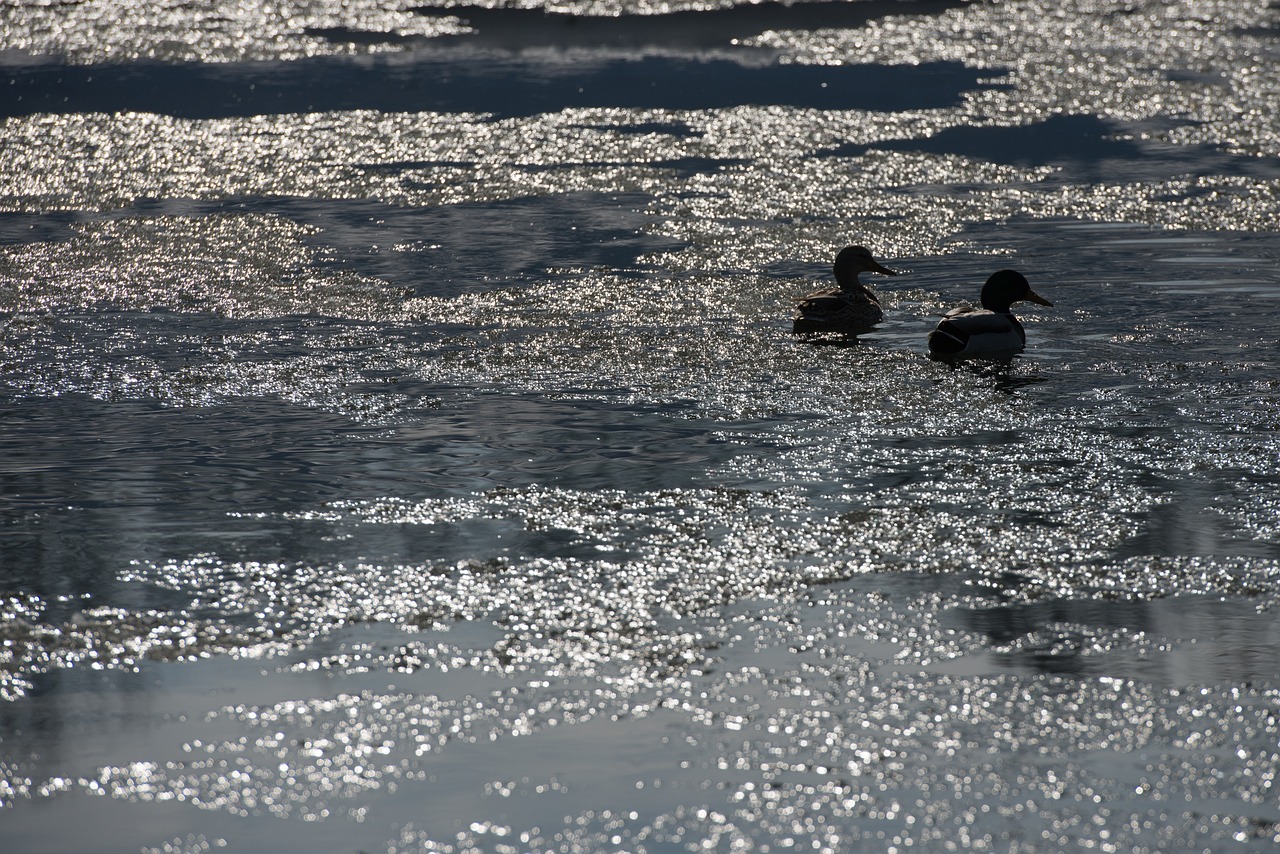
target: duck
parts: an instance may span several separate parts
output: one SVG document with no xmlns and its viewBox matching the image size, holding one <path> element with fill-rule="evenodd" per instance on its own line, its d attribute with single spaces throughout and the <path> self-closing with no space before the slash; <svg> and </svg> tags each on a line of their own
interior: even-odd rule
<svg viewBox="0 0 1280 854">
<path fill-rule="evenodd" d="M 1052 302 L 1037 294 L 1023 275 L 1015 270 L 1005 269 L 996 272 L 989 277 L 981 291 L 981 310 L 967 305 L 950 310 L 928 336 L 928 344 L 931 355 L 947 357 L 1018 352 L 1026 346 L 1026 335 L 1022 326 L 1011 310 L 1013 302 L 1026 301 L 1045 306 L 1052 306 Z"/>
<path fill-rule="evenodd" d="M 868 273 L 895 276 L 899 273 L 881 265 L 867 248 L 855 245 L 844 248 L 837 255 L 832 268 L 838 287 L 817 290 L 796 299 L 793 333 L 805 333 L 830 331 L 856 334 L 867 331 L 884 318 L 880 303 L 872 290 L 858 280 L 861 273 Z"/>
</svg>

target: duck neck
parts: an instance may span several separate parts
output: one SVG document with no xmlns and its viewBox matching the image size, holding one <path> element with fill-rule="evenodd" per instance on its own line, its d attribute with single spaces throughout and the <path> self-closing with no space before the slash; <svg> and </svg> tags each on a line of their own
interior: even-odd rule
<svg viewBox="0 0 1280 854">
<path fill-rule="evenodd" d="M 837 276 L 837 282 L 842 292 L 849 294 L 858 294 L 869 297 L 871 295 L 868 286 L 860 282 L 857 273 L 841 276 Z"/>
</svg>

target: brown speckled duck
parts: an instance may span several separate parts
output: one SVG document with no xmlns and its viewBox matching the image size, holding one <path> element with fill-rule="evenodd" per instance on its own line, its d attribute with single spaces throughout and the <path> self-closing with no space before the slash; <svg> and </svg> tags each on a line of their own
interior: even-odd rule
<svg viewBox="0 0 1280 854">
<path fill-rule="evenodd" d="M 833 270 L 838 287 L 815 291 L 797 299 L 793 329 L 794 333 L 835 332 L 854 334 L 867 331 L 884 317 L 877 298 L 870 288 L 859 281 L 859 274 L 866 272 L 894 276 L 898 273 L 881 265 L 864 246 L 850 246 L 840 251 L 835 260 Z"/>
</svg>

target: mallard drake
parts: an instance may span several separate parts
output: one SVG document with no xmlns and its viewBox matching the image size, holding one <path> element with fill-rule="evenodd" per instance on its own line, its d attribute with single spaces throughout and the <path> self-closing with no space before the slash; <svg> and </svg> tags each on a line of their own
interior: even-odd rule
<svg viewBox="0 0 1280 854">
<path fill-rule="evenodd" d="M 870 288 L 859 281 L 859 275 L 865 271 L 895 277 L 898 273 L 879 264 L 864 246 L 849 246 L 840 251 L 835 260 L 833 270 L 838 287 L 818 290 L 797 299 L 793 331 L 799 333 L 831 331 L 856 334 L 867 330 L 883 318 L 883 312 L 877 298 Z"/>
<path fill-rule="evenodd" d="M 981 310 L 966 306 L 950 310 L 927 339 L 931 354 L 943 356 L 956 356 L 1015 352 L 1022 349 L 1026 342 L 1025 330 L 1010 309 L 1014 302 L 1027 301 L 1046 306 L 1052 306 L 1051 302 L 1035 293 L 1024 276 L 1015 270 L 999 270 L 986 281 L 981 293 Z"/>
</svg>

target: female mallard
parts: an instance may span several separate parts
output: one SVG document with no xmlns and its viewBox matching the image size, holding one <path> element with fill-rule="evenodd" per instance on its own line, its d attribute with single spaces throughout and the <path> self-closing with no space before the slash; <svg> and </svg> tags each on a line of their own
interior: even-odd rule
<svg viewBox="0 0 1280 854">
<path fill-rule="evenodd" d="M 869 250 L 860 246 L 848 246 L 836 256 L 833 268 L 838 287 L 819 290 L 798 298 L 793 327 L 795 333 L 832 331 L 850 333 L 864 332 L 883 318 L 882 309 L 874 293 L 859 281 L 859 273 L 870 272 L 892 276 L 899 274 L 879 264 L 872 256 Z"/>
<path fill-rule="evenodd" d="M 956 356 L 1001 353 L 1007 353 L 1020 350 L 1025 346 L 1026 336 L 1022 326 L 1010 310 L 1014 302 L 1027 301 L 1046 306 L 1052 306 L 1051 302 L 1035 293 L 1023 275 L 1008 269 L 995 272 L 986 282 L 981 293 L 982 309 L 974 309 L 967 306 L 950 310 L 927 339 L 931 354 L 943 356 Z"/>
</svg>

